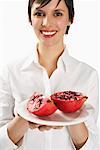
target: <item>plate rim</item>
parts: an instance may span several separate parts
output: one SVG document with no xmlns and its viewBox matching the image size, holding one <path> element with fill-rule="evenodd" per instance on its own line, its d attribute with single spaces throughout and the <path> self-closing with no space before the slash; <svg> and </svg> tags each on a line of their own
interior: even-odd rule
<svg viewBox="0 0 100 150">
<path fill-rule="evenodd" d="M 84 108 L 89 107 L 90 107 L 91 111 L 92 112 L 88 112 L 87 110 L 88 115 L 84 117 L 80 118 L 79 117 L 74 119 L 74 121 L 64 122 L 56 121 L 42 120 L 41 116 L 39 119 L 37 115 L 37 118 L 34 117 L 35 115 L 28 112 L 28 109 L 27 112 L 25 110 L 26 105 L 28 101 L 29 100 L 25 100 L 23 101 L 19 104 L 16 106 L 16 110 L 19 115 L 25 119 L 31 122 L 32 122 L 43 125 L 58 126 L 65 126 L 72 125 L 84 122 L 87 120 L 94 111 L 94 110 L 93 106 L 89 103 L 84 104 L 82 108 L 81 107 L 81 111 L 83 108 L 83 114 L 84 112 Z M 24 104 L 24 108 L 24 112 L 25 112 L 29 114 L 27 115 L 31 115 L 32 118 L 33 116 L 33 122 L 29 117 L 29 119 L 26 117 L 22 115 L 21 110 L 21 109 Z M 61 110 L 56 110 L 59 111 Z"/>
</svg>

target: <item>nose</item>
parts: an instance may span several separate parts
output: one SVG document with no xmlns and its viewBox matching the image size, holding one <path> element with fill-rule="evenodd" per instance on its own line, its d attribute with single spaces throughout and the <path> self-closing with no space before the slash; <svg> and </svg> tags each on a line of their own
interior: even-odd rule
<svg viewBox="0 0 100 150">
<path fill-rule="evenodd" d="M 51 17 L 45 17 L 44 19 L 43 17 L 42 24 L 42 25 L 48 27 L 46 26 L 51 26 L 53 22 L 53 21 Z"/>
</svg>

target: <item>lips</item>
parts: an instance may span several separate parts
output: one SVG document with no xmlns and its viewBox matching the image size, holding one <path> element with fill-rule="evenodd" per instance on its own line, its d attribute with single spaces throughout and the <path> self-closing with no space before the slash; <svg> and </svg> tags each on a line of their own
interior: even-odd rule
<svg viewBox="0 0 100 150">
<path fill-rule="evenodd" d="M 48 38 L 50 38 L 54 36 L 57 32 L 56 30 L 40 30 L 40 31 L 43 36 L 43 37 Z"/>
</svg>

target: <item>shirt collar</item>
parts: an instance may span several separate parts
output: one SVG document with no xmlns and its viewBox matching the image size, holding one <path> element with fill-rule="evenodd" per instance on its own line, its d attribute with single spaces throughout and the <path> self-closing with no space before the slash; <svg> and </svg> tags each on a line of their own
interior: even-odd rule
<svg viewBox="0 0 100 150">
<path fill-rule="evenodd" d="M 33 46 L 33 51 L 29 54 L 28 59 L 27 57 L 21 68 L 21 70 L 25 70 L 26 69 L 34 62 L 34 63 L 38 63 L 38 56 L 37 49 L 37 45 L 36 42 Z"/>
<path fill-rule="evenodd" d="M 38 55 L 37 48 L 38 44 L 36 42 L 33 47 L 34 51 L 32 52 L 31 53 L 23 64 L 21 68 L 21 70 L 25 70 L 26 69 L 33 63 L 40 65 L 39 64 L 38 59 Z M 59 58 L 58 63 L 59 65 L 61 60 L 64 65 L 65 71 L 68 67 L 69 59 L 70 58 L 68 52 L 66 45 L 65 43 L 64 46 L 64 51 L 60 57 Z"/>
<path fill-rule="evenodd" d="M 68 63 L 69 65 L 70 58 L 66 44 L 64 44 L 64 51 L 61 56 L 63 62 L 65 66 L 65 69 L 69 68 L 68 67 Z"/>
</svg>

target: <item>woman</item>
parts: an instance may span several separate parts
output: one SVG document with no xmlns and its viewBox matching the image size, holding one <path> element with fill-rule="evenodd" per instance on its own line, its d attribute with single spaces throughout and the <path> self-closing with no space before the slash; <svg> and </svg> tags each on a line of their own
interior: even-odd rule
<svg viewBox="0 0 100 150">
<path fill-rule="evenodd" d="M 32 55 L 24 59 L 13 64 L 8 65 L 6 69 L 4 69 L 0 76 L 0 127 L 0 148 L 3 150 L 11 150 L 19 148 L 25 150 L 45 150 L 75 150 L 73 149 L 80 150 L 99 150 L 97 138 L 98 134 L 97 133 L 96 124 L 98 113 L 98 78 L 96 70 L 86 64 L 79 61 L 69 56 L 65 43 L 63 42 L 64 34 L 68 34 L 69 27 L 73 21 L 74 13 L 73 0 L 29 0 L 28 10 L 29 20 L 31 24 L 38 39 L 38 43 L 34 47 L 34 51 Z M 62 127 L 54 126 L 53 127 L 49 126 L 32 123 L 22 118 L 19 114 L 15 114 L 17 104 L 31 96 L 33 92 L 43 93 L 44 95 L 53 93 L 58 91 L 69 89 L 77 91 L 81 91 L 87 94 L 89 98 L 88 100 L 93 106 L 95 110 L 93 116 L 88 119 L 88 121 L 79 124 Z"/>
</svg>

